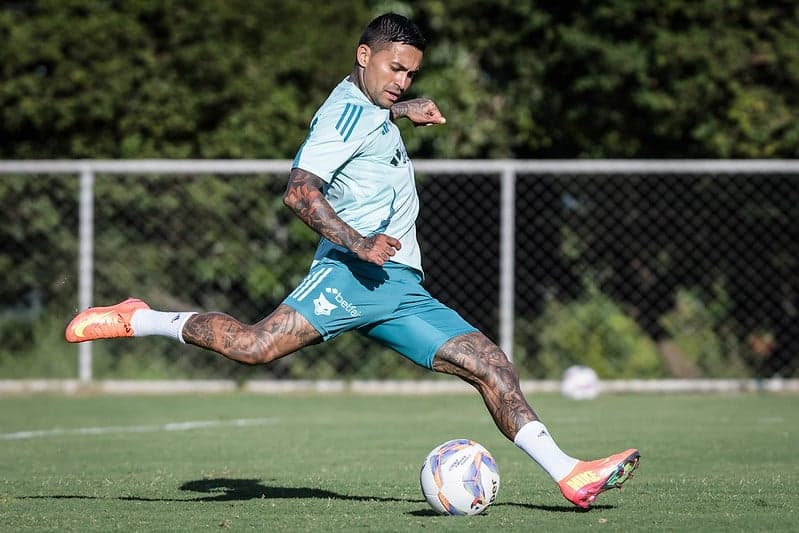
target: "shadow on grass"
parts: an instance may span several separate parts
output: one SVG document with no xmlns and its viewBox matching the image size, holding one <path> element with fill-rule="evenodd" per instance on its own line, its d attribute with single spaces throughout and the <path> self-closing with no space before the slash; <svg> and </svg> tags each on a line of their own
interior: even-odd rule
<svg viewBox="0 0 799 533">
<path fill-rule="evenodd" d="M 566 504 L 562 505 L 540 505 L 523 503 L 507 502 L 493 504 L 498 507 L 507 506 L 518 507 L 528 509 L 550 512 L 573 513 L 583 513 L 590 512 L 590 510 L 608 510 L 616 508 L 612 505 L 591 505 L 590 509 L 585 509 L 579 508 L 573 505 Z"/>
<path fill-rule="evenodd" d="M 237 501 L 264 498 L 275 499 L 333 499 L 355 501 L 403 502 L 413 503 L 419 500 L 363 496 L 358 496 L 342 494 L 320 488 L 304 487 L 287 487 L 267 486 L 257 479 L 241 479 L 215 478 L 190 481 L 180 486 L 180 490 L 193 492 L 208 493 L 213 495 L 194 499 L 192 501 Z"/>
<path fill-rule="evenodd" d="M 213 502 L 242 501 L 256 499 L 331 499 L 351 501 L 360 501 L 418 503 L 424 503 L 422 500 L 350 495 L 338 493 L 324 489 L 309 487 L 282 487 L 264 485 L 259 479 L 243 479 L 216 478 L 196 480 L 185 482 L 179 487 L 180 491 L 203 493 L 210 495 L 194 498 L 156 498 L 133 496 L 121 496 L 114 498 L 99 496 L 75 495 L 51 495 L 23 496 L 19 499 L 75 499 L 98 500 L 116 499 L 124 501 L 167 502 Z"/>
<path fill-rule="evenodd" d="M 310 487 L 283 487 L 266 485 L 259 479 L 212 478 L 188 481 L 179 486 L 180 491 L 208 494 L 208 496 L 193 498 L 156 498 L 133 496 L 121 496 L 114 498 L 98 496 L 74 495 L 51 495 L 23 496 L 19 499 L 75 499 L 98 500 L 116 499 L 123 501 L 160 502 L 218 502 L 241 501 L 256 499 L 327 499 L 349 501 L 417 503 L 424 503 L 423 499 L 409 499 L 385 497 L 349 495 L 320 488 Z M 495 507 L 509 506 L 548 512 L 571 513 L 581 513 L 589 511 L 566 505 L 558 506 L 508 502 L 500 502 L 493 505 Z M 407 513 L 412 516 L 441 516 L 431 509 L 427 508 Z M 594 505 L 591 509 L 614 509 L 613 505 Z"/>
</svg>

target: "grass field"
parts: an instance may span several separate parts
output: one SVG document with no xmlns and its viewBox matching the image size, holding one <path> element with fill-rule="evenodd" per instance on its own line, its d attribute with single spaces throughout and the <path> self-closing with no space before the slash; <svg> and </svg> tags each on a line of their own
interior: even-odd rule
<svg viewBox="0 0 799 533">
<path fill-rule="evenodd" d="M 799 397 L 771 395 L 609 396 L 588 402 L 574 402 L 552 395 L 538 396 L 533 402 L 564 450 L 584 458 L 593 458 L 635 445 L 642 452 L 639 474 L 621 491 L 606 492 L 590 512 L 579 511 L 566 502 L 542 471 L 496 431 L 476 394 L 409 397 L 334 395 L 286 396 L 227 394 L 171 396 L 41 396 L 0 398 L 0 530 L 199 531 L 203 530 L 332 531 L 796 531 L 799 518 Z M 435 445 L 456 436 L 479 440 L 496 456 L 502 484 L 495 505 L 478 517 L 443 517 L 434 514 L 421 497 L 417 475 L 424 456 Z"/>
</svg>

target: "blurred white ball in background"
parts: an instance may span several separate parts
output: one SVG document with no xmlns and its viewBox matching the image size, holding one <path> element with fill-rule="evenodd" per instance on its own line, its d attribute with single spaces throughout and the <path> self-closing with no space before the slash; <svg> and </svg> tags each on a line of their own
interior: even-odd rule
<svg viewBox="0 0 799 533">
<path fill-rule="evenodd" d="M 596 398 L 599 394 L 600 390 L 600 381 L 598 376 L 592 368 L 582 365 L 575 365 L 568 368 L 563 375 L 561 385 L 561 392 L 566 397 L 577 400 L 583 400 Z"/>
</svg>

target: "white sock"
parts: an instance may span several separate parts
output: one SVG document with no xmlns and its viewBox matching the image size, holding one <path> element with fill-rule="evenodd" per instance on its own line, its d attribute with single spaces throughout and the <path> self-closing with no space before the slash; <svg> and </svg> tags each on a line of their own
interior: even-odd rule
<svg viewBox="0 0 799 533">
<path fill-rule="evenodd" d="M 557 482 L 567 476 L 579 460 L 564 453 L 557 445 L 550 435 L 544 424 L 538 421 L 531 421 L 520 429 L 514 439 L 514 443 L 523 450 Z"/>
<path fill-rule="evenodd" d="M 197 312 L 165 312 L 148 309 L 139 309 L 134 312 L 131 319 L 131 323 L 134 333 L 134 337 L 157 335 L 169 337 L 179 341 L 185 343 L 182 336 L 182 330 L 186 321 Z"/>
</svg>

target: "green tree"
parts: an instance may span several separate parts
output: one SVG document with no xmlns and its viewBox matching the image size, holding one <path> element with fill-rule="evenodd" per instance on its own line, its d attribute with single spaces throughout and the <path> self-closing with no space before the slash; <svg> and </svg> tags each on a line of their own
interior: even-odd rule
<svg viewBox="0 0 799 533">
<path fill-rule="evenodd" d="M 224 157 L 291 158 L 302 139 L 310 116 L 332 86 L 350 70 L 353 44 L 366 20 L 388 8 L 414 17 L 431 41 L 422 74 L 412 92 L 432 96 L 450 119 L 448 127 L 423 130 L 409 139 L 409 148 L 420 157 L 796 157 L 799 144 L 799 51 L 799 6 L 787 0 L 762 3 L 755 0 L 693 2 L 686 0 L 631 0 L 546 2 L 461 0 L 313 2 L 180 1 L 105 2 L 85 0 L 5 2 L 0 13 L 0 157 Z"/>
<path fill-rule="evenodd" d="M 10 158 L 73 158 L 218 157 L 291 158 L 304 135 L 313 110 L 351 66 L 352 44 L 369 15 L 362 3 L 216 1 L 212 0 L 119 2 L 42 0 L 28 3 L 6 2 L 0 14 L 0 156 Z"/>
<path fill-rule="evenodd" d="M 425 141 L 437 154 L 458 157 L 723 157 L 796 157 L 799 153 L 799 53 L 795 44 L 799 38 L 799 6 L 787 0 L 765 3 L 752 0 L 703 2 L 636 0 L 534 2 L 506 0 L 407 1 L 433 38 L 433 49 L 418 85 L 438 97 L 451 119 L 448 135 Z"/>
</svg>

